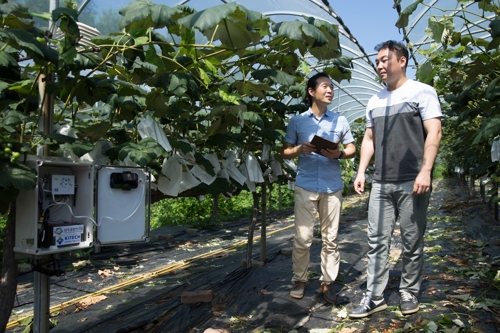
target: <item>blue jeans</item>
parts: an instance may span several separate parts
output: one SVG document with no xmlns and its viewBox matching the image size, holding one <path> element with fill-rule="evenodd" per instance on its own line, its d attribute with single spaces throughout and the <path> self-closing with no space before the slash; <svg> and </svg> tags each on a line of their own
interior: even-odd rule
<svg viewBox="0 0 500 333">
<path fill-rule="evenodd" d="M 400 290 L 407 290 L 418 296 L 422 280 L 424 256 L 423 250 L 424 246 L 423 236 L 426 228 L 427 221 L 426 216 L 430 193 L 411 196 L 414 180 L 411 181 L 396 182 L 374 181 L 370 194 L 368 220 L 368 241 L 369 245 L 367 275 L 367 294 L 375 297 L 382 296 L 389 277 L 389 255 L 391 239 L 395 226 L 396 220 L 399 218 L 402 241 L 402 275 L 400 285 Z"/>
</svg>

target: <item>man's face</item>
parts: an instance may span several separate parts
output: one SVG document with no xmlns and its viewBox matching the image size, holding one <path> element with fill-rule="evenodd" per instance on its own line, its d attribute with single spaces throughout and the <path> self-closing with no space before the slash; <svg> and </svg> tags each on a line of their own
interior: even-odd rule
<svg viewBox="0 0 500 333">
<path fill-rule="evenodd" d="M 329 78 L 325 77 L 318 78 L 317 85 L 315 89 L 309 88 L 309 92 L 312 98 L 313 102 L 320 103 L 328 105 L 330 104 L 332 100 L 334 95 L 333 84 Z"/>
<path fill-rule="evenodd" d="M 396 81 L 403 75 L 406 62 L 406 58 L 402 57 L 398 61 L 396 54 L 387 48 L 386 48 L 379 51 L 376 60 L 376 69 L 379 76 L 383 82 L 389 83 L 392 81 Z"/>
</svg>

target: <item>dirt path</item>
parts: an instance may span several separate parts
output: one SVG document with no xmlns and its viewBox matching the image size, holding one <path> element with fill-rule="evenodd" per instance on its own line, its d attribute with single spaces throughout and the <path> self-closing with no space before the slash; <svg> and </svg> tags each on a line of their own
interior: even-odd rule
<svg viewBox="0 0 500 333">
<path fill-rule="evenodd" d="M 288 295 L 291 284 L 291 258 L 281 252 L 292 246 L 293 216 L 290 210 L 272 216 L 268 224 L 267 261 L 263 267 L 246 270 L 239 265 L 245 254 L 245 247 L 240 245 L 246 238 L 248 221 L 230 223 L 216 230 L 190 233 L 184 228 L 164 228 L 153 233 L 153 241 L 147 244 L 105 249 L 100 253 L 78 258 L 62 258 L 61 265 L 74 268 L 64 276 L 51 278 L 51 306 L 79 298 L 80 302 L 59 309 L 52 317 L 58 323 L 50 332 L 202 332 L 210 327 L 225 332 L 415 332 L 422 330 L 429 332 L 497 332 L 500 325 L 500 281 L 494 279 L 500 263 L 500 228 L 477 197 L 471 197 L 454 179 L 436 181 L 430 207 L 426 241 L 425 279 L 420 297 L 421 311 L 409 316 L 402 316 L 397 307 L 399 298 L 397 294 L 400 274 L 399 231 L 395 232 L 391 254 L 392 266 L 385 296 L 389 309 L 362 320 L 349 320 L 345 314 L 359 303 L 365 288 L 367 196 L 346 196 L 340 232 L 341 270 L 336 286 L 339 303 L 334 306 L 325 303 L 319 294 L 320 258 L 320 245 L 312 245 L 309 281 L 304 299 L 294 300 Z M 13 320 L 21 318 L 33 310 L 32 273 L 20 276 L 20 286 Z M 211 303 L 181 304 L 182 292 L 211 289 L 215 297 Z M 259 243 L 254 245 L 254 259 L 259 259 Z M 8 332 L 21 332 L 25 327 L 15 325 Z M 87 260 L 76 268 L 72 265 Z M 108 287 L 106 294 L 98 292 Z M 94 299 L 84 298 L 90 294 Z"/>
</svg>

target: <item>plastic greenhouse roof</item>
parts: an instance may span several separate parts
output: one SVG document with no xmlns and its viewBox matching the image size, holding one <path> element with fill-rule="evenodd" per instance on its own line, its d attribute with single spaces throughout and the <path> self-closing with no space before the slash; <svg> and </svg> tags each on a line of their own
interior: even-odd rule
<svg viewBox="0 0 500 333">
<path fill-rule="evenodd" d="M 466 28 L 463 20 L 456 15 L 460 13 L 459 9 L 463 6 L 467 11 L 479 15 L 471 15 L 476 19 L 477 26 L 470 32 L 479 36 L 488 33 L 479 28 L 483 24 L 488 25 L 480 17 L 482 12 L 474 1 L 462 2 L 455 0 L 424 0 L 410 17 L 408 26 L 400 30 L 395 26 L 399 13 L 412 4 L 417 0 L 354 0 L 348 1 L 332 0 L 328 1 L 322 0 L 162 0 L 150 0 L 154 2 L 172 7 L 176 5 L 186 5 L 199 11 L 211 7 L 230 2 L 236 2 L 251 10 L 260 12 L 268 16 L 275 22 L 300 19 L 304 16 L 312 16 L 330 22 L 339 26 L 342 55 L 353 59 L 352 77 L 350 81 L 334 82 L 335 88 L 335 97 L 329 109 L 344 114 L 350 122 L 365 115 L 365 108 L 371 96 L 383 88 L 383 84 L 378 81 L 373 62 L 376 54 L 372 47 L 377 43 L 389 39 L 394 39 L 406 42 L 410 47 L 410 59 L 408 67 L 408 77 L 413 78 L 417 68 L 426 62 L 426 57 L 419 52 L 429 47 L 431 42 L 425 32 L 430 17 L 435 16 L 440 17 L 444 15 L 454 16 L 455 24 L 455 31 L 464 31 Z M 345 21 L 336 12 L 336 7 L 342 8 L 343 12 L 352 11 L 350 14 L 374 9 L 374 5 L 383 9 L 369 14 L 370 21 L 355 19 L 357 15 L 349 15 L 349 20 Z M 95 2 L 99 8 L 107 6 L 117 10 L 126 6 L 132 0 L 101 0 Z M 361 26 L 370 39 L 370 45 L 362 45 L 357 36 L 351 33 L 350 28 Z M 393 31 L 386 35 L 378 32 L 377 26 L 383 24 L 393 27 Z M 305 58 L 310 67 L 318 71 L 322 70 L 322 65 L 317 63 L 314 58 Z M 78 0 L 82 3 L 95 0 Z"/>
</svg>

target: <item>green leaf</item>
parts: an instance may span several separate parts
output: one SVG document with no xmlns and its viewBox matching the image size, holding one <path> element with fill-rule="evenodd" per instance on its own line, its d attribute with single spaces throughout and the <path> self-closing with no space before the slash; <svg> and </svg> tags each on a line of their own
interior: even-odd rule
<svg viewBox="0 0 500 333">
<path fill-rule="evenodd" d="M 237 105 L 239 105 L 242 98 L 242 96 L 237 92 L 233 92 L 229 93 L 226 86 L 224 86 L 219 89 L 219 94 L 223 101 L 227 103 L 231 103 Z"/>
<path fill-rule="evenodd" d="M 334 67 L 326 67 L 322 70 L 325 72 L 334 80 L 339 83 L 343 80 L 348 80 L 349 82 L 352 76 L 352 72 L 349 70 L 343 67 L 336 66 Z"/>
<path fill-rule="evenodd" d="M 163 70 L 165 69 L 165 65 L 161 58 L 160 57 L 157 52 L 154 44 L 150 43 L 148 48 L 146 52 L 146 61 L 153 64 L 158 68 L 162 69 Z M 153 71 L 156 72 L 156 71 L 157 70 Z"/>
<path fill-rule="evenodd" d="M 256 71 L 252 72 L 251 76 L 255 79 L 264 82 L 268 79 L 272 82 L 276 84 L 282 85 L 287 87 L 293 85 L 295 82 L 295 76 L 286 73 L 282 71 L 277 70 L 265 69 L 261 69 Z"/>
<path fill-rule="evenodd" d="M 15 110 L 8 110 L 5 114 L 5 115 L 2 122 L 4 125 L 15 125 L 23 122 L 24 121 L 28 121 L 32 119 L 29 116 L 22 112 Z"/>
<path fill-rule="evenodd" d="M 411 4 L 403 10 L 395 25 L 399 29 L 407 27 L 409 23 L 409 17 L 416 9 L 420 3 L 423 3 L 423 0 L 418 0 Z"/>
<path fill-rule="evenodd" d="M 17 62 L 11 55 L 4 51 L 0 51 L 0 66 L 5 67 L 13 67 L 18 68 L 18 64 Z"/>
<path fill-rule="evenodd" d="M 497 38 L 492 39 L 487 48 L 487 51 L 489 51 L 493 49 L 497 49 L 500 45 L 500 37 L 495 37 Z"/>
<path fill-rule="evenodd" d="M 7 14 L 25 12 L 27 11 L 27 7 L 22 4 L 15 2 L 6 2 L 4 3 L 0 3 L 0 14 Z"/>
<path fill-rule="evenodd" d="M 322 46 L 328 43 L 328 40 L 323 32 L 317 27 L 309 23 L 297 20 L 292 21 L 288 21 L 276 23 L 273 27 L 273 31 L 276 32 L 277 36 L 282 36 L 286 38 L 304 43 L 309 47 L 318 46 Z"/>
<path fill-rule="evenodd" d="M 83 137 L 95 141 L 101 138 L 106 136 L 107 131 L 111 129 L 111 125 L 108 121 L 105 121 L 85 127 L 77 128 L 77 130 L 79 137 Z"/>
<path fill-rule="evenodd" d="M 171 25 L 175 24 L 172 19 L 180 10 L 163 5 L 159 5 L 147 0 L 137 0 L 131 2 L 125 7 L 119 11 L 119 14 L 123 16 L 119 23 L 119 27 L 128 31 L 136 29 L 145 31 L 151 28 L 159 29 Z"/>
<path fill-rule="evenodd" d="M 10 86 L 9 85 L 7 82 L 6 82 L 0 80 L 0 93 L 1 93 Z"/>
<path fill-rule="evenodd" d="M 224 178 L 217 177 L 211 185 L 207 188 L 207 192 L 213 195 L 217 195 L 221 193 L 231 193 L 231 187 L 229 182 Z"/>
<path fill-rule="evenodd" d="M 37 96 L 38 92 L 33 90 L 32 88 L 34 83 L 32 80 L 20 80 L 13 83 L 9 85 L 9 90 L 17 92 L 21 94 L 28 95 L 31 91 L 31 95 L 36 96 Z"/>
<path fill-rule="evenodd" d="M 183 141 L 170 141 L 171 146 L 175 149 L 180 150 L 185 154 L 186 154 L 193 151 L 193 150 L 192 146 L 188 143 Z"/>
<path fill-rule="evenodd" d="M 51 133 L 46 136 L 46 137 L 51 139 L 61 144 L 64 143 L 72 143 L 76 141 L 77 140 L 73 137 L 68 136 L 56 133 Z"/>
<path fill-rule="evenodd" d="M 260 115 L 257 113 L 250 111 L 246 111 L 248 112 L 243 112 L 243 115 L 245 120 L 250 122 L 250 124 L 257 126 L 263 129 L 264 127 L 265 129 L 265 125 Z"/>
<path fill-rule="evenodd" d="M 341 49 L 339 36 L 338 31 L 338 26 L 332 24 L 326 21 L 317 19 L 312 17 L 307 18 L 309 24 L 311 24 L 321 30 L 327 41 L 327 43 L 323 45 L 314 45 L 309 51 L 319 60 L 337 58 L 341 56 Z"/>
<path fill-rule="evenodd" d="M 0 38 L 7 43 L 12 46 L 26 51 L 28 55 L 37 59 L 41 59 L 57 64 L 59 59 L 59 53 L 55 50 L 37 41 L 35 37 L 28 32 L 23 30 L 9 28 L 4 30 L 0 30 Z"/>
<path fill-rule="evenodd" d="M 163 73 L 158 79 L 154 85 L 156 87 L 161 87 L 167 92 L 172 93 L 177 96 L 181 96 L 187 93 L 192 97 L 198 94 L 198 88 L 196 82 L 193 77 L 189 74 L 185 73 Z"/>
<path fill-rule="evenodd" d="M 20 325 L 23 326 L 27 326 L 33 323 L 33 316 L 29 316 L 24 318 L 20 321 Z"/>
<path fill-rule="evenodd" d="M 482 122 L 480 129 L 476 132 L 473 141 L 472 139 L 472 144 L 477 144 L 481 142 L 489 142 L 495 137 L 500 134 L 500 118 L 499 114 L 489 118 L 487 122 Z"/>
<path fill-rule="evenodd" d="M 283 139 L 281 132 L 273 129 L 267 128 L 266 128 L 262 130 L 262 139 L 267 140 L 270 142 L 282 141 Z"/>
<path fill-rule="evenodd" d="M 462 301 L 466 301 L 469 300 L 470 296 L 469 294 L 464 294 L 462 295 L 450 295 L 450 298 L 454 298 Z"/>
<path fill-rule="evenodd" d="M 200 79 L 206 84 L 204 85 L 209 85 L 211 82 L 211 80 L 207 73 L 200 67 L 196 68 L 198 69 L 200 75 Z"/>
<path fill-rule="evenodd" d="M 65 33 L 66 37 L 72 37 L 71 40 L 76 40 L 80 38 L 80 33 L 79 28 L 77 23 L 78 19 L 78 12 L 73 9 L 65 7 L 58 7 L 52 11 L 52 21 L 57 23 L 60 19 L 59 28 Z"/>
<path fill-rule="evenodd" d="M 500 96 L 500 77 L 497 77 L 489 83 L 487 88 L 485 91 L 485 96 L 488 100 L 492 101 L 496 99 L 496 98 Z"/>
<path fill-rule="evenodd" d="M 122 144 L 119 148 L 118 158 L 123 161 L 128 155 L 131 160 L 142 167 L 146 166 L 150 163 L 158 156 L 157 153 L 165 150 L 161 147 L 155 139 L 151 138 L 145 138 L 137 144 L 129 142 L 129 143 Z"/>
<path fill-rule="evenodd" d="M 187 16 L 178 20 L 178 23 L 190 29 L 197 28 L 206 36 L 208 40 L 220 40 L 222 44 L 226 45 L 233 48 L 242 49 L 252 44 L 256 44 L 260 42 L 261 37 L 268 34 L 268 25 L 269 19 L 257 12 L 249 10 L 233 1 L 225 4 L 209 8 Z"/>
<path fill-rule="evenodd" d="M 215 176 L 215 169 L 212 163 L 208 160 L 201 154 L 197 152 L 195 154 L 196 164 L 197 164 L 206 172 L 210 175 L 213 176 Z"/>
<path fill-rule="evenodd" d="M 34 170 L 27 166 L 23 164 L 17 163 L 11 163 L 10 161 L 6 161 L 2 160 L 0 163 L 0 173 L 3 177 L 0 177 L 0 187 L 7 188 L 13 186 L 18 189 L 23 190 L 31 190 L 35 188 L 36 184 L 36 174 Z"/>
<path fill-rule="evenodd" d="M 60 152 L 69 151 L 73 152 L 76 156 L 80 157 L 93 150 L 94 146 L 94 144 L 89 142 L 85 142 L 77 141 L 79 142 L 70 143 L 66 143 L 61 145 L 59 150 L 57 151 Z"/>
<path fill-rule="evenodd" d="M 498 15 L 498 7 L 494 4 L 490 3 L 493 1 L 489 0 L 477 0 L 474 2 L 478 2 L 478 7 L 483 10 L 489 12 L 497 13 Z"/>
<path fill-rule="evenodd" d="M 61 54 L 61 58 L 63 59 L 66 64 L 74 64 L 76 58 L 78 54 L 75 46 L 71 46 L 65 51 Z"/>
<path fill-rule="evenodd" d="M 231 86 L 231 88 L 237 91 L 241 95 L 251 97 L 249 98 L 256 97 L 261 98 L 265 98 L 266 94 L 265 91 L 275 91 L 267 84 L 262 84 L 256 83 L 249 81 L 235 81 Z"/>
<path fill-rule="evenodd" d="M 428 61 L 418 68 L 416 75 L 416 77 L 419 81 L 427 83 L 431 82 L 435 75 L 436 71 L 432 65 L 429 61 Z"/>
<path fill-rule="evenodd" d="M 35 24 L 35 22 L 31 19 L 19 17 L 19 13 L 7 15 L 4 19 L 3 23 L 7 26 L 11 28 L 19 29 L 24 30 L 28 30 L 32 29 Z"/>
<path fill-rule="evenodd" d="M 438 43 L 442 44 L 445 49 L 449 45 L 448 40 L 450 40 L 454 32 L 455 26 L 454 22 L 452 17 L 448 16 L 443 16 L 439 21 L 434 17 L 429 18 L 428 23 L 428 27 L 426 28 L 426 32 L 427 36 L 434 40 Z"/>
</svg>

